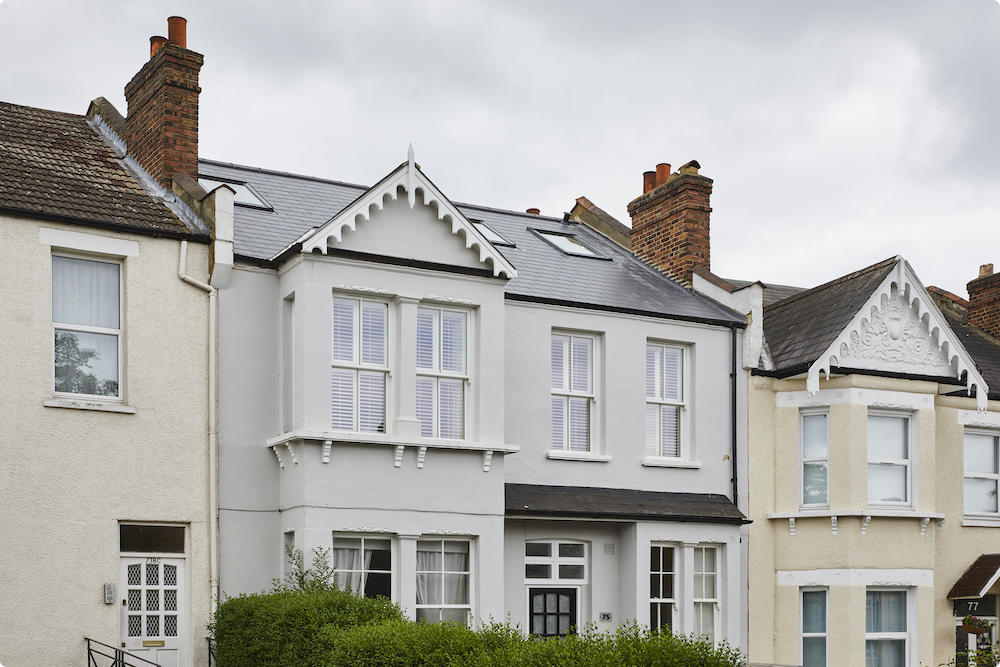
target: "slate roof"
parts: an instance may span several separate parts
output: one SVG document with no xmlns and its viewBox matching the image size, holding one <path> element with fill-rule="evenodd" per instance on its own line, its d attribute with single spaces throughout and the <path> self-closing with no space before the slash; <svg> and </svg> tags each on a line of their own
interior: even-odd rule
<svg viewBox="0 0 1000 667">
<path fill-rule="evenodd" d="M 947 595 L 947 599 L 974 599 L 982 597 L 1000 574 L 1000 554 L 982 554 L 977 559 L 961 576 L 955 583 Z"/>
<path fill-rule="evenodd" d="M 661 317 L 726 324 L 745 325 L 745 317 L 668 279 L 656 270 L 637 259 L 627 250 L 583 224 L 563 221 L 559 219 L 455 202 L 456 206 L 470 219 L 484 222 L 515 245 L 496 247 L 517 269 L 518 278 L 507 283 L 507 298 L 653 315 Z M 265 263 L 311 228 L 321 226 L 367 190 L 365 186 L 207 160 L 200 160 L 201 176 L 250 184 L 274 210 L 237 205 L 235 215 L 235 252 L 238 257 Z M 601 255 L 601 259 L 566 255 L 534 233 L 532 229 L 573 234 Z"/>
<path fill-rule="evenodd" d="M 767 283 L 761 283 L 763 287 L 763 306 L 766 308 L 783 300 L 806 290 L 806 288 L 800 287 Z M 737 279 L 723 279 L 737 289 L 742 289 L 754 283 L 754 281 L 741 280 Z"/>
<path fill-rule="evenodd" d="M 589 487 L 536 485 L 507 483 L 505 487 L 505 516 L 547 516 L 599 518 L 621 520 L 660 520 L 664 521 L 736 524 L 750 523 L 726 496 L 717 494 L 682 493 Z"/>
<path fill-rule="evenodd" d="M 990 389 L 989 398 L 1000 401 L 1000 342 L 967 322 L 967 311 L 964 305 L 965 300 L 958 297 L 951 298 L 929 289 L 937 302 L 951 329 L 971 356 Z M 965 395 L 964 389 L 957 394 Z"/>
<path fill-rule="evenodd" d="M 898 259 L 892 257 L 860 270 L 819 286 L 799 292 L 764 308 L 764 333 L 776 370 L 795 369 L 809 365 L 819 357 L 845 328 L 892 269 Z"/>
<path fill-rule="evenodd" d="M 119 162 L 112 150 L 88 124 L 85 116 L 0 102 L 0 211 L 55 220 L 164 235 L 192 236 L 192 232 L 162 202 L 151 197 Z"/>
</svg>

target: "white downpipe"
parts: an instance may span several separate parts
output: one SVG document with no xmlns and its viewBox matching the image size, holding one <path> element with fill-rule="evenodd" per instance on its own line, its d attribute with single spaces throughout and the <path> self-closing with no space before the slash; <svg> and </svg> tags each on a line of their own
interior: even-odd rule
<svg viewBox="0 0 1000 667">
<path fill-rule="evenodd" d="M 209 544 L 211 600 L 211 611 L 213 618 L 217 607 L 219 582 L 218 571 L 217 476 L 217 390 L 217 290 L 210 285 L 186 275 L 187 245 L 188 241 L 183 240 L 180 247 L 178 275 L 181 280 L 208 293 L 209 299 L 209 362 L 208 366 L 209 398 L 209 494 L 210 513 L 209 522 L 210 537 Z"/>
</svg>

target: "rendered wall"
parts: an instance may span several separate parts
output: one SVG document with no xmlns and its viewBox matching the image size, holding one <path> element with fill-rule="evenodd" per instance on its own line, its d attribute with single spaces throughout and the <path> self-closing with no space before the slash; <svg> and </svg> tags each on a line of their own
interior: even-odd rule
<svg viewBox="0 0 1000 667">
<path fill-rule="evenodd" d="M 177 279 L 179 241 L 0 216 L 0 245 L 9 251 L 0 269 L 3 300 L 0 337 L 5 342 L 0 374 L 3 408 L 0 424 L 0 540 L 0 662 L 6 665 L 38 664 L 41 654 L 46 665 L 80 665 L 86 661 L 84 636 L 114 645 L 119 638 L 120 604 L 103 604 L 103 584 L 119 582 L 119 521 L 175 522 L 187 525 L 192 665 L 206 663 L 205 638 L 210 609 L 209 559 L 208 386 L 208 294 Z M 139 255 L 125 259 L 123 344 L 125 404 L 135 409 L 135 414 L 47 407 L 43 403 L 52 397 L 52 345 L 51 248 L 39 241 L 42 227 L 139 242 Z M 206 245 L 189 243 L 188 274 L 206 281 L 208 256 Z"/>
</svg>

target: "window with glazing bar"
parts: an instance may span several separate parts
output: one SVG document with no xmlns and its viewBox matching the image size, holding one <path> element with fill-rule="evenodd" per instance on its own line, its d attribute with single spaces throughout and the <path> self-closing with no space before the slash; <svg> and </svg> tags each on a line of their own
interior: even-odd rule
<svg viewBox="0 0 1000 667">
<path fill-rule="evenodd" d="M 591 336 L 573 334 L 553 333 L 551 340 L 551 449 L 579 452 L 590 452 L 592 447 L 591 431 L 592 417 L 592 406 L 595 397 L 593 375 L 595 339 Z"/>
<path fill-rule="evenodd" d="M 654 544 L 650 548 L 650 628 L 655 629 L 668 629 L 674 625 L 673 609 L 676 601 L 675 594 L 675 581 L 676 573 L 674 556 L 675 552 L 674 547 Z"/>
<path fill-rule="evenodd" d="M 868 589 L 866 596 L 866 614 L 865 639 L 866 667 L 904 667 L 909 664 L 909 648 L 907 590 Z"/>
<path fill-rule="evenodd" d="M 652 456 L 674 457 L 682 457 L 682 417 L 685 409 L 684 382 L 684 349 L 680 347 L 656 343 L 646 343 L 646 430 L 647 450 Z"/>
<path fill-rule="evenodd" d="M 419 307 L 417 317 L 416 363 L 417 368 L 416 389 L 416 412 L 421 424 L 421 436 L 450 439 L 463 439 L 465 435 L 465 394 L 468 377 L 467 368 L 467 343 L 468 313 L 464 311 L 429 307 Z"/>
<path fill-rule="evenodd" d="M 705 636 L 714 643 L 716 631 L 716 612 L 719 605 L 718 588 L 718 549 L 714 547 L 695 547 L 694 552 L 694 634 L 698 636 Z"/>
<path fill-rule="evenodd" d="M 828 494 L 829 455 L 828 418 L 827 412 L 803 412 L 800 417 L 801 494 L 801 505 L 806 506 L 827 506 L 829 502 Z"/>
<path fill-rule="evenodd" d="M 985 431 L 965 431 L 964 439 L 964 513 L 969 514 L 985 514 L 994 515 L 998 514 L 998 483 L 1000 483 L 1000 472 L 998 450 L 1000 450 L 1000 437 L 997 433 Z"/>
<path fill-rule="evenodd" d="M 827 667 L 828 662 L 827 641 L 828 632 L 827 617 L 827 589 L 803 589 L 801 593 L 801 605 L 802 667 Z"/>
<path fill-rule="evenodd" d="M 351 297 L 334 297 L 333 302 L 333 365 L 331 377 L 332 393 L 332 430 L 377 433 L 386 433 L 385 405 L 387 366 L 387 321 L 388 307 L 386 303 Z"/>
<path fill-rule="evenodd" d="M 416 619 L 431 622 L 448 621 L 467 624 L 471 613 L 470 592 L 470 542 L 463 540 L 419 540 L 417 544 L 416 558 Z"/>
<path fill-rule="evenodd" d="M 867 473 L 868 503 L 873 504 L 901 505 L 910 503 L 911 469 L 911 449 L 909 440 L 910 420 L 907 415 L 882 414 L 870 412 L 867 419 L 868 459 Z"/>
</svg>

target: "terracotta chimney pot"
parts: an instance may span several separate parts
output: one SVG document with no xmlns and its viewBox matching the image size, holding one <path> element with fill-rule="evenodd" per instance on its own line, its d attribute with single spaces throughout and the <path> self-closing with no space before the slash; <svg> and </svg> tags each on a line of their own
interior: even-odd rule
<svg viewBox="0 0 1000 667">
<path fill-rule="evenodd" d="M 656 171 L 644 171 L 643 174 L 643 193 L 647 192 L 655 188 L 656 184 Z"/>
<path fill-rule="evenodd" d="M 655 176 L 655 183 L 656 187 L 666 183 L 669 179 L 671 171 L 671 165 L 667 163 L 661 163 L 656 165 Z"/>
<path fill-rule="evenodd" d="M 985 264 L 980 266 L 979 275 L 980 278 L 992 275 L 994 271 L 993 270 L 993 263 Z"/>
<path fill-rule="evenodd" d="M 186 19 L 179 16 L 168 17 L 168 39 L 169 43 L 176 45 L 182 48 L 186 48 Z"/>
<path fill-rule="evenodd" d="M 150 58 L 152 58 L 156 53 L 163 45 L 167 43 L 167 38 L 162 36 L 151 36 L 150 39 Z"/>
<path fill-rule="evenodd" d="M 528 208 L 527 210 L 526 208 L 526 213 L 535 215 L 539 215 L 540 213 L 540 209 L 538 208 Z"/>
</svg>

